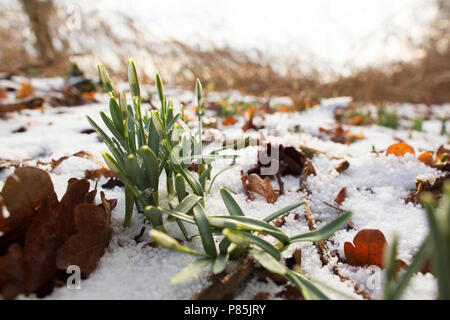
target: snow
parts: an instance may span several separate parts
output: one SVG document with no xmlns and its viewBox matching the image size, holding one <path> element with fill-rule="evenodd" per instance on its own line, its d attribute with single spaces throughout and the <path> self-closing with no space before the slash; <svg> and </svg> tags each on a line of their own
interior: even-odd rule
<svg viewBox="0 0 450 320">
<path fill-rule="evenodd" d="M 317 175 L 308 177 L 307 184 L 311 192 L 310 207 L 319 228 L 336 218 L 340 213 L 322 202 L 331 202 L 343 187 L 347 187 L 347 196 L 341 207 L 353 211 L 352 222 L 357 230 L 339 231 L 327 241 L 328 249 L 344 258 L 343 246 L 346 241 L 352 241 L 357 231 L 367 227 L 381 230 L 389 243 L 395 232 L 399 235 L 399 258 L 409 263 L 428 232 L 428 228 L 423 211 L 412 204 L 405 204 L 403 200 L 414 186 L 417 176 L 433 177 L 437 171 L 419 162 L 411 154 L 401 158 L 371 153 L 373 145 L 378 152 L 384 150 L 391 144 L 396 142 L 395 137 L 403 139 L 417 150 L 435 150 L 441 144 L 447 144 L 449 138 L 440 136 L 440 117 L 450 115 L 450 105 L 434 108 L 431 117 L 424 121 L 424 132 L 409 133 L 407 129 L 394 130 L 374 125 L 365 127 L 344 126 L 354 133 L 362 132 L 365 138 L 348 146 L 317 138 L 318 127 L 330 128 L 334 125 L 333 110 L 350 102 L 348 97 L 323 100 L 322 105 L 300 113 L 277 113 L 265 116 L 263 134 L 267 142 L 296 146 L 303 144 L 327 152 L 312 159 Z M 135 213 L 131 228 L 125 230 L 122 226 L 124 214 L 123 188 L 117 187 L 111 190 L 103 190 L 108 198 L 118 198 L 118 205 L 112 216 L 113 237 L 96 270 L 82 284 L 80 290 L 70 290 L 64 287 L 55 289 L 46 299 L 187 299 L 207 286 L 210 273 L 208 268 L 194 279 L 176 286 L 170 285 L 170 278 L 194 259 L 190 256 L 144 245 L 151 240 L 146 233 L 138 244 L 134 239 L 145 222 Z M 99 158 L 106 148 L 94 134 L 81 134 L 82 130 L 89 128 L 86 115 L 101 123 L 98 111 L 107 109 L 107 96 L 97 95 L 101 103 L 75 107 L 45 108 L 43 112 L 34 109 L 12 114 L 0 120 L 0 157 L 14 160 L 35 159 L 28 162 L 34 165 L 37 160 L 47 161 L 86 150 Z M 334 255 L 327 266 L 322 266 L 316 247 L 310 242 L 294 244 L 281 255 L 286 258 L 291 256 L 296 247 L 302 250 L 302 268 L 309 277 L 318 281 L 322 289 L 335 299 L 361 298 L 354 290 L 355 283 L 378 299 L 382 293 L 383 271 L 377 267 L 352 267 L 342 262 Z M 240 170 L 247 170 L 256 163 L 259 146 L 251 146 L 235 152 L 239 155 L 235 166 L 217 177 L 211 192 L 206 197 L 207 215 L 226 215 L 227 211 L 219 195 L 219 187 L 227 187 L 248 216 L 262 219 L 271 213 L 301 199 L 303 194 L 296 192 L 299 178 L 283 177 L 286 192 L 273 204 L 268 204 L 259 194 L 254 201 L 247 201 L 240 181 Z M 99 168 L 98 163 L 83 158 L 71 157 L 50 173 L 58 198 L 64 194 L 68 179 L 72 177 L 83 177 L 85 170 Z M 431 274 L 417 274 L 405 294 L 406 299 L 434 299 L 437 293 L 436 280 Z M 262 283 L 254 278 L 238 289 L 236 299 L 252 299 L 258 292 L 268 292 L 271 299 L 283 289 L 270 281 Z M 213 132 L 218 138 L 205 148 L 210 151 L 221 145 L 221 135 L 229 139 L 251 135 L 259 138 L 260 132 L 243 133 L 241 128 L 245 120 L 240 119 L 234 126 L 220 126 L 222 133 Z M 304 209 L 300 207 L 291 212 L 282 228 L 289 236 L 309 231 L 304 216 Z M 399 105 L 395 111 L 412 118 L 426 111 L 424 106 Z M 169 88 L 168 97 L 176 93 L 175 105 L 180 101 L 194 101 L 192 93 Z M 335 156 L 342 157 L 350 163 L 350 168 L 340 175 L 332 169 L 342 160 L 335 160 Z M 214 161 L 212 176 L 220 170 L 230 166 L 230 160 Z M 160 199 L 163 206 L 172 200 L 166 194 L 162 174 Z M 173 236 L 183 238 L 176 225 L 168 224 L 168 230 Z M 0 188 L 13 169 L 0 170 Z M 201 242 L 197 239 L 184 245 L 201 250 Z M 331 270 L 335 266 L 348 280 L 344 282 Z M 22 133 L 11 133 L 21 125 L 28 129 Z M 230 96 L 237 101 L 243 98 L 234 91 Z M 271 103 L 288 102 L 286 98 L 281 98 Z M 297 124 L 302 130 L 298 133 L 292 133 Z M 102 177 L 99 182 L 99 187 L 108 180 Z M 59 81 L 53 78 L 50 83 L 57 86 Z M 299 213 L 299 218 L 294 220 L 294 213 Z M 45 88 L 41 80 L 38 86 Z M 48 165 L 40 168 L 50 170 Z M 272 182 L 276 189 L 278 183 Z"/>
</svg>

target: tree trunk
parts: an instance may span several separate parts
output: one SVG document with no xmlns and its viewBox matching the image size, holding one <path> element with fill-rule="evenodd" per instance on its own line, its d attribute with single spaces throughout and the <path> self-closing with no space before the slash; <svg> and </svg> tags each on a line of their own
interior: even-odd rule
<svg viewBox="0 0 450 320">
<path fill-rule="evenodd" d="M 52 62 L 56 57 L 56 52 L 52 40 L 52 38 L 49 26 L 49 19 L 54 12 L 54 8 L 52 0 L 19 0 L 22 4 L 24 12 L 27 14 L 30 21 L 31 27 L 35 36 L 36 40 L 35 46 L 41 59 L 45 63 Z"/>
</svg>

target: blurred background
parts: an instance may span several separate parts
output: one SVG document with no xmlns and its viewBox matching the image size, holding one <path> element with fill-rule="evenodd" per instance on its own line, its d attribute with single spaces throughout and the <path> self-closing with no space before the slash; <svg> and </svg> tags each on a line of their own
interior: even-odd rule
<svg viewBox="0 0 450 320">
<path fill-rule="evenodd" d="M 262 95 L 316 96 L 325 97 L 349 95 L 359 100 L 378 102 L 408 102 L 434 104 L 450 102 L 450 0 L 317 0 L 313 1 L 273 0 L 167 0 L 163 1 L 145 0 L 114 1 L 110 0 L 0 0 L 0 71 L 29 76 L 60 76 L 66 74 L 73 61 L 88 75 L 96 76 L 96 63 L 103 62 L 116 79 L 126 79 L 126 62 L 129 57 L 134 58 L 144 82 L 151 83 L 157 70 L 167 82 L 191 88 L 197 76 L 210 89 L 220 90 L 235 89 L 247 94 Z"/>
</svg>

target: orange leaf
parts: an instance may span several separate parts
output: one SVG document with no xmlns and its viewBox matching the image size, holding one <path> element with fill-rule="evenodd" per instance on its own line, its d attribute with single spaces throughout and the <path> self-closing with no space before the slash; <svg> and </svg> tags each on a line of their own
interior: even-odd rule
<svg viewBox="0 0 450 320">
<path fill-rule="evenodd" d="M 431 165 L 433 162 L 433 155 L 432 153 L 427 151 L 427 152 L 422 153 L 418 158 L 419 161 L 422 162 L 427 165 Z"/>
<path fill-rule="evenodd" d="M 279 112 L 284 113 L 291 113 L 297 110 L 295 108 L 294 106 L 280 106 L 279 108 Z"/>
<path fill-rule="evenodd" d="M 353 243 L 345 242 L 344 249 L 345 254 L 348 264 L 355 266 L 376 265 L 383 268 L 383 263 L 384 251 L 387 244 L 386 240 L 382 232 L 376 229 L 363 229 L 357 233 L 353 240 Z"/>
<path fill-rule="evenodd" d="M 398 157 L 403 156 L 407 153 L 410 153 L 414 155 L 415 153 L 414 149 L 409 145 L 403 142 L 399 142 L 388 147 L 387 152 L 386 150 L 386 155 L 393 154 Z"/>
<path fill-rule="evenodd" d="M 345 202 L 346 194 L 346 187 L 345 187 L 341 189 L 337 195 L 334 200 L 334 202 L 340 205 L 341 205 L 344 200 Z"/>
<path fill-rule="evenodd" d="M 95 90 L 88 92 L 84 92 L 82 93 L 82 97 L 89 100 L 94 100 L 95 98 L 96 91 Z"/>
<path fill-rule="evenodd" d="M 34 91 L 33 87 L 28 83 L 24 82 L 21 82 L 20 84 L 20 88 L 17 94 L 17 98 L 20 99 L 30 96 Z"/>
<path fill-rule="evenodd" d="M 222 124 L 226 126 L 235 124 L 237 121 L 233 115 L 229 115 L 227 116 L 222 120 Z"/>
<path fill-rule="evenodd" d="M 357 125 L 355 126 L 362 125 L 364 122 L 364 118 L 362 116 L 358 115 L 357 115 L 353 117 L 351 121 L 353 125 Z"/>
</svg>

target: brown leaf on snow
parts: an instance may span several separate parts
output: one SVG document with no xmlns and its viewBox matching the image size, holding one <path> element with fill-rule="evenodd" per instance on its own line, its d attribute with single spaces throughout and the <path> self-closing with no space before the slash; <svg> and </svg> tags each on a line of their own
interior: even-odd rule
<svg viewBox="0 0 450 320">
<path fill-rule="evenodd" d="M 28 83 L 26 82 L 22 82 L 21 81 L 19 90 L 17 93 L 17 98 L 20 99 L 28 97 L 33 94 L 34 90 L 32 86 Z"/>
<path fill-rule="evenodd" d="M 246 121 L 242 128 L 243 132 L 247 132 L 246 131 L 251 129 L 255 130 L 259 130 L 263 128 L 262 126 L 258 126 L 254 124 L 253 119 L 254 119 L 254 115 L 253 114 L 249 116 L 249 117 Z"/>
<path fill-rule="evenodd" d="M 82 273 L 86 275 L 92 272 L 96 267 L 98 262 L 109 242 L 111 237 L 110 218 L 110 214 L 100 207 L 90 204 L 80 204 L 75 209 L 75 225 L 77 232 L 68 239 L 58 250 L 56 258 L 56 264 L 59 269 L 66 270 L 69 265 L 78 265 Z"/>
<path fill-rule="evenodd" d="M 63 242 L 63 235 L 62 228 L 58 213 L 52 210 L 48 203 L 44 203 L 30 226 L 26 231 L 24 243 L 24 254 L 27 268 L 25 291 L 27 295 L 39 289 L 53 277 L 57 269 L 55 264 L 56 252 Z"/>
<path fill-rule="evenodd" d="M 414 149 L 409 145 L 403 142 L 400 142 L 398 143 L 390 145 L 386 151 L 386 155 L 392 154 L 398 157 L 404 156 L 405 154 L 410 153 L 414 155 L 415 153 Z"/>
<path fill-rule="evenodd" d="M 276 174 L 269 176 L 262 174 L 261 169 L 264 168 L 270 167 L 270 165 L 276 161 L 280 162 L 276 173 L 281 176 L 292 175 L 297 177 L 301 175 L 304 167 L 307 161 L 307 157 L 303 153 L 299 151 L 295 148 L 291 146 L 286 147 L 282 145 L 277 146 L 273 146 L 268 142 L 266 149 L 259 152 L 258 157 L 258 162 L 256 166 L 248 171 L 248 174 L 256 173 L 262 177 L 272 177 Z"/>
<path fill-rule="evenodd" d="M 110 178 L 114 176 L 112 172 L 108 169 L 104 167 L 101 168 L 93 170 L 85 170 L 85 178 L 88 179 L 92 180 L 96 180 L 102 177 Z"/>
<path fill-rule="evenodd" d="M 387 245 L 387 242 L 382 232 L 376 229 L 364 229 L 359 231 L 353 240 L 353 243 L 345 242 L 344 249 L 345 254 L 348 264 L 355 266 L 377 265 L 382 268 L 383 264 L 384 251 Z"/>
<path fill-rule="evenodd" d="M 450 157 L 450 150 L 443 147 L 445 146 L 441 145 L 436 152 L 436 161 L 440 163 L 444 155 L 446 155 L 448 160 Z"/>
<path fill-rule="evenodd" d="M 288 285 L 285 285 L 283 290 L 276 294 L 276 297 L 285 298 L 283 299 L 290 300 L 304 300 L 304 298 L 300 290 L 299 290 L 294 286 L 290 284 L 286 284 Z"/>
<path fill-rule="evenodd" d="M 5 299 L 13 299 L 18 295 L 25 290 L 24 283 L 25 283 L 24 276 L 24 259 L 22 249 L 19 244 L 16 243 L 9 246 L 8 253 L 4 256 L 0 256 L 0 292 L 1 296 Z"/>
<path fill-rule="evenodd" d="M 257 293 L 254 297 L 253 300 L 269 300 L 269 294 L 266 292 L 261 292 Z"/>
<path fill-rule="evenodd" d="M 104 189 L 112 189 L 116 187 L 123 187 L 124 185 L 119 179 L 115 178 L 110 178 L 106 183 L 101 186 Z"/>
<path fill-rule="evenodd" d="M 319 132 L 324 134 L 328 136 L 330 140 L 336 143 L 346 144 L 348 145 L 355 141 L 355 140 L 364 139 L 364 137 L 363 133 L 355 134 L 351 132 L 348 130 L 344 130 L 342 126 L 338 126 L 337 128 L 333 129 L 329 129 L 319 128 Z"/>
<path fill-rule="evenodd" d="M 46 172 L 36 168 L 28 167 L 23 167 L 15 170 L 14 174 L 8 177 L 3 187 L 2 191 L 3 201 L 9 212 L 9 217 L 7 218 L 0 216 L 0 231 L 4 233 L 0 238 L 0 245 L 4 244 L 18 238 L 22 237 L 43 203 L 53 206 L 57 204 L 57 198 L 53 188 L 53 184 L 49 176 Z"/>
<path fill-rule="evenodd" d="M 272 186 L 268 177 L 262 179 L 259 175 L 255 174 L 245 175 L 241 172 L 241 180 L 244 188 L 249 194 L 249 199 L 253 199 L 251 192 L 255 192 L 261 195 L 266 199 L 267 203 L 275 203 L 280 195 L 280 190 L 273 190 Z"/>
<path fill-rule="evenodd" d="M 102 203 L 98 206 L 92 204 L 94 191 L 89 192 L 90 183 L 84 179 L 70 179 L 65 194 L 59 203 L 53 189 L 53 185 L 48 174 L 44 171 L 36 168 L 23 167 L 17 169 L 6 181 L 2 191 L 4 199 L 0 201 L 0 205 L 5 204 L 9 214 L 8 218 L 0 215 L 0 230 L 4 233 L 0 238 L 0 252 L 7 254 L 0 256 L 0 292 L 4 298 L 13 298 L 18 294 L 23 292 L 28 295 L 50 285 L 57 274 L 58 266 L 64 270 L 69 265 L 79 265 L 83 273 L 87 275 L 94 269 L 109 242 L 111 236 L 110 221 L 111 211 L 116 206 L 117 200 L 107 200 L 103 192 L 101 194 Z M 0 213 L 4 210 L 0 207 Z"/>
<path fill-rule="evenodd" d="M 422 162 L 427 165 L 432 165 L 433 163 L 433 153 L 428 151 L 427 152 L 423 152 L 422 154 L 418 156 L 418 161 Z"/>
<path fill-rule="evenodd" d="M 346 197 L 346 186 L 339 191 L 334 200 L 334 202 L 340 205 L 345 201 Z"/>
</svg>

